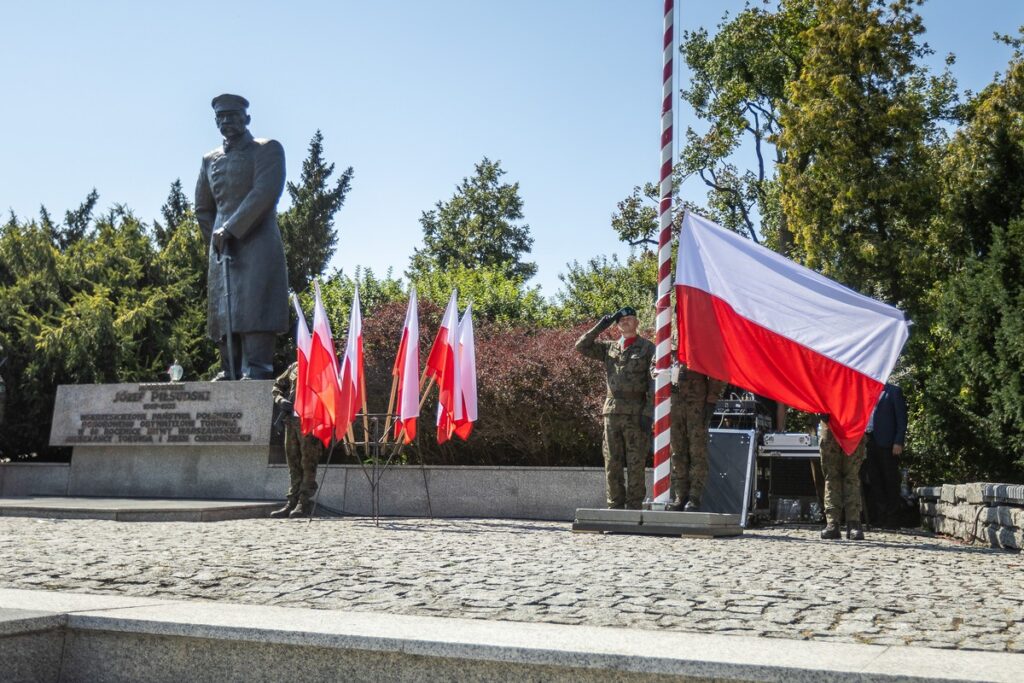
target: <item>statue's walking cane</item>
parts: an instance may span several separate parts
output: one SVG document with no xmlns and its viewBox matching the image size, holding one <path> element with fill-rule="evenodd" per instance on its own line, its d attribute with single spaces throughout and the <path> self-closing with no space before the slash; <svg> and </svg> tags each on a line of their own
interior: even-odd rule
<svg viewBox="0 0 1024 683">
<path fill-rule="evenodd" d="M 221 266 L 224 284 L 226 313 L 225 319 L 227 356 L 229 365 L 228 374 L 228 380 L 236 380 L 235 372 L 233 342 L 232 323 L 231 294 L 229 271 L 229 264 L 232 258 L 228 253 L 226 242 L 222 247 L 222 250 L 215 250 L 216 255 L 215 260 Z"/>
</svg>

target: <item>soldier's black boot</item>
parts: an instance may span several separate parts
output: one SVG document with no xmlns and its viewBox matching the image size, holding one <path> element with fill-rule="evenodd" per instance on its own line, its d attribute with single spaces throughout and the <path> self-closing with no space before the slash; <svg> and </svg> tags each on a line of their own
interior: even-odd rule
<svg viewBox="0 0 1024 683">
<path fill-rule="evenodd" d="M 859 522 L 848 525 L 847 538 L 849 540 L 864 540 L 865 537 L 862 528 L 861 524 Z"/>
<path fill-rule="evenodd" d="M 683 510 L 686 512 L 695 512 L 699 511 L 700 507 L 700 500 L 695 498 L 691 496 L 684 506 Z"/>
<path fill-rule="evenodd" d="M 293 510 L 296 506 L 296 500 L 289 498 L 283 507 L 270 513 L 270 517 L 275 518 L 280 518 L 287 517 Z"/>
<path fill-rule="evenodd" d="M 821 531 L 820 536 L 821 539 L 826 540 L 841 539 L 841 533 L 837 525 L 832 522 L 828 522 L 825 528 Z"/>
<path fill-rule="evenodd" d="M 666 504 L 665 511 L 683 511 L 687 502 L 686 499 L 682 498 L 676 497 L 670 503 Z"/>
<path fill-rule="evenodd" d="M 306 499 L 300 499 L 297 506 L 290 512 L 289 517 L 293 518 L 310 517 L 312 513 L 312 503 Z"/>
</svg>

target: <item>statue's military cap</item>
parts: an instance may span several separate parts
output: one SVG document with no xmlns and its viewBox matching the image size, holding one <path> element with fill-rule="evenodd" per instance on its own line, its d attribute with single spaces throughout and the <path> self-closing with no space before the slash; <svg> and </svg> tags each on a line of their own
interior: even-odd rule
<svg viewBox="0 0 1024 683">
<path fill-rule="evenodd" d="M 243 97 L 231 94 L 221 94 L 211 100 L 211 105 L 215 112 L 246 110 L 249 106 L 249 102 Z"/>
</svg>

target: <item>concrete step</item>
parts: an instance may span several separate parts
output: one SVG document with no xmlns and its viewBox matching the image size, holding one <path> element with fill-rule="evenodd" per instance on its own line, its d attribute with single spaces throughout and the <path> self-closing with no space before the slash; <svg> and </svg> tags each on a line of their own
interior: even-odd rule
<svg viewBox="0 0 1024 683">
<path fill-rule="evenodd" d="M 223 683 L 233 681 L 503 681 L 507 680 L 580 681 L 1019 681 L 1024 654 L 961 651 L 610 628 L 300 609 L 204 602 L 181 602 L 110 596 L 0 589 L 0 662 L 4 662 L 3 680 L 49 682 L 104 681 L 187 681 Z"/>
<path fill-rule="evenodd" d="M 273 510 L 281 507 L 283 501 L 247 500 L 200 500 L 176 499 L 38 496 L 0 497 L 0 516 L 9 516 L 70 519 L 98 519 L 120 521 L 145 521 L 164 522 L 185 521 L 198 522 L 219 521 L 265 517 Z"/>
<path fill-rule="evenodd" d="M 742 535 L 741 518 L 739 514 L 730 514 L 702 512 L 635 510 L 589 508 L 578 508 L 571 529 L 576 532 L 597 532 L 670 536 L 725 537 Z"/>
</svg>

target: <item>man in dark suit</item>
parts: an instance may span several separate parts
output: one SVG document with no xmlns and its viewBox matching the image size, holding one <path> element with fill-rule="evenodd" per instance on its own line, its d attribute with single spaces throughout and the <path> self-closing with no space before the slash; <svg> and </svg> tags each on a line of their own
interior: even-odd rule
<svg viewBox="0 0 1024 683">
<path fill-rule="evenodd" d="M 287 331 L 289 326 L 287 269 L 282 239 L 276 220 L 276 207 L 286 180 L 283 147 L 275 140 L 255 139 L 249 131 L 248 101 L 239 96 L 226 94 L 212 99 L 216 123 L 224 139 L 223 145 L 204 156 L 195 194 L 195 215 L 208 246 L 208 334 L 218 345 L 223 370 L 217 378 L 274 379 L 273 357 L 276 335 Z"/>
<path fill-rule="evenodd" d="M 896 516 L 901 506 L 899 459 L 903 451 L 907 426 L 907 405 L 901 389 L 894 384 L 886 384 L 870 420 L 866 432 L 866 459 L 864 470 L 868 485 L 866 490 L 869 520 L 873 526 L 890 526 L 896 522 Z"/>
</svg>

